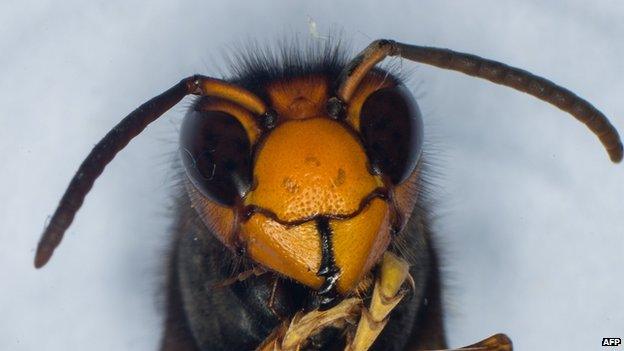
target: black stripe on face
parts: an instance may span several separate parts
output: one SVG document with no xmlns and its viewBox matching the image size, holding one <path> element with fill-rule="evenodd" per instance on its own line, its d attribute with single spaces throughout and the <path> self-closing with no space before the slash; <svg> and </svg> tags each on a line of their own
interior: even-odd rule
<svg viewBox="0 0 624 351">
<path fill-rule="evenodd" d="M 320 299 L 319 310 L 326 310 L 336 305 L 340 300 L 337 293 L 336 286 L 340 272 L 340 268 L 335 264 L 334 253 L 332 243 L 332 237 L 333 233 L 329 223 L 329 218 L 323 216 L 316 218 L 316 227 L 320 235 L 322 257 L 321 258 L 321 263 L 316 276 L 324 277 L 325 281 L 318 291 Z"/>
</svg>

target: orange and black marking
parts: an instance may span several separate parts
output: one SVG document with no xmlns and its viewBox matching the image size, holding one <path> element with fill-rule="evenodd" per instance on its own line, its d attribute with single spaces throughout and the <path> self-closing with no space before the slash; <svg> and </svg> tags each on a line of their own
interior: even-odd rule
<svg viewBox="0 0 624 351">
<path fill-rule="evenodd" d="M 183 123 L 181 143 L 190 186 L 192 203 L 210 229 L 230 248 L 243 252 L 255 262 L 271 270 L 316 290 L 322 307 L 328 307 L 339 300 L 335 297 L 348 295 L 380 259 L 391 241 L 391 233 L 400 231 L 415 202 L 400 202 L 400 196 L 395 199 L 394 192 L 415 187 L 415 175 L 422 137 L 422 126 L 418 109 L 411 96 L 397 79 L 385 72 L 373 70 L 365 76 L 348 104 L 343 102 L 338 114 L 331 104 L 338 72 L 312 72 L 266 80 L 261 84 L 243 85 L 262 98 L 267 112 L 250 123 L 251 112 L 213 97 L 202 97 Z"/>
</svg>

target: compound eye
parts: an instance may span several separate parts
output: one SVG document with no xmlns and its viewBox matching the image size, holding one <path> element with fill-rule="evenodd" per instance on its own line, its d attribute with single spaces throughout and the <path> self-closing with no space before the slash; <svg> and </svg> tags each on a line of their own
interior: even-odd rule
<svg viewBox="0 0 624 351">
<path fill-rule="evenodd" d="M 394 87 L 383 88 L 374 92 L 365 100 L 360 113 L 360 132 L 374 173 L 387 175 L 394 185 L 399 184 L 409 177 L 415 169 L 421 153 L 423 138 L 423 125 L 421 113 L 415 100 L 410 92 L 402 84 Z"/>
<path fill-rule="evenodd" d="M 181 155 L 186 172 L 193 185 L 205 196 L 211 200 L 223 205 L 230 206 L 243 197 L 249 191 L 251 184 L 251 150 L 249 138 L 243 126 L 236 118 L 229 114 L 217 111 L 191 111 L 186 116 L 182 125 L 181 138 Z"/>
</svg>

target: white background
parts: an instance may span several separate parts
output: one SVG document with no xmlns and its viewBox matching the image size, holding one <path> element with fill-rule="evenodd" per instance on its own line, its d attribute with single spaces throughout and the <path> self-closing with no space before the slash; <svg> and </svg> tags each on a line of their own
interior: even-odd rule
<svg viewBox="0 0 624 351">
<path fill-rule="evenodd" d="M 541 74 L 589 99 L 624 130 L 624 4 L 620 1 L 348 1 L 210 1 L 28 1 L 4 0 L 0 5 L 0 350 L 156 350 L 160 336 L 163 266 L 171 218 L 168 211 L 173 183 L 170 162 L 176 156 L 177 128 L 187 102 L 177 106 L 132 142 L 103 173 L 49 265 L 37 272 L 31 264 L 38 237 L 78 165 L 94 145 L 125 114 L 186 76 L 196 73 L 218 75 L 225 70 L 221 51 L 253 39 L 263 44 L 277 37 L 308 36 L 308 16 L 314 19 L 321 33 L 338 29 L 357 51 L 374 38 L 385 37 L 411 43 L 451 48 L 495 59 Z M 437 228 L 444 262 L 448 336 L 451 347 L 463 346 L 500 331 L 509 334 L 518 350 L 600 350 L 601 337 L 624 336 L 622 268 L 624 264 L 624 173 L 622 165 L 613 166 L 597 141 L 583 126 L 564 113 L 529 96 L 455 73 L 402 62 L 413 73 L 411 81 L 425 116 L 429 151 L 435 155 Z"/>
</svg>

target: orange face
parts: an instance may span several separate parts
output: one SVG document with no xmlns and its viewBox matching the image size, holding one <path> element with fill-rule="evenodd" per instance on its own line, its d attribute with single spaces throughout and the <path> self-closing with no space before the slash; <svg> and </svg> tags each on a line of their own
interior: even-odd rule
<svg viewBox="0 0 624 351">
<path fill-rule="evenodd" d="M 207 99 L 197 104 L 197 113 L 225 113 L 237 121 L 227 128 L 239 130 L 232 133 L 230 145 L 241 145 L 238 135 L 246 135 L 252 155 L 249 162 L 222 162 L 206 161 L 197 156 L 186 162 L 187 168 L 196 167 L 196 173 L 190 172 L 189 192 L 194 206 L 210 229 L 230 248 L 240 247 L 258 264 L 317 290 L 327 289 L 330 281 L 339 294 L 347 295 L 380 259 L 391 241 L 392 231 L 400 227 L 411 212 L 416 198 L 415 187 L 417 170 L 413 169 L 396 185 L 386 173 L 376 171 L 362 131 L 374 124 L 367 119 L 367 127 L 362 127 L 362 108 L 373 93 L 385 88 L 395 88 L 397 83 L 379 74 L 370 73 L 355 93 L 342 121 L 331 118 L 326 111 L 326 104 L 330 96 L 330 81 L 322 75 L 308 76 L 272 83 L 265 88 L 268 104 L 277 112 L 277 123 L 271 130 L 262 130 L 253 126 L 248 113 L 219 100 Z M 231 196 L 227 192 L 215 197 L 213 188 L 203 187 L 199 177 L 238 188 L 240 197 Z M 196 135 L 197 123 L 182 127 L 195 138 L 211 139 L 210 132 Z M 221 181 L 219 170 L 232 167 L 233 180 Z M 183 149 L 194 156 L 207 147 L 190 144 Z M 215 154 L 225 142 L 212 147 Z M 217 120 L 226 118 L 218 114 L 209 118 Z M 215 124 L 209 130 L 220 130 L 220 124 Z M 247 174 L 249 178 L 248 186 L 242 180 Z"/>
<path fill-rule="evenodd" d="M 381 178 L 368 173 L 366 154 L 361 145 L 348 130 L 339 123 L 323 116 L 308 119 L 288 121 L 277 127 L 267 138 L 257 153 L 254 168 L 254 175 L 257 185 L 245 199 L 245 205 L 253 205 L 270 211 L 271 217 L 256 212 L 241 227 L 241 236 L 254 260 L 314 288 L 319 288 L 322 282 L 317 273 L 320 269 L 322 251 L 319 231 L 314 219 L 322 215 L 330 218 L 331 242 L 336 260 L 344 261 L 349 256 L 349 263 L 341 267 L 338 287 L 341 292 L 347 292 L 370 267 L 369 256 L 379 257 L 389 242 L 388 224 L 389 210 L 386 202 L 378 199 L 367 201 L 377 188 L 384 187 Z M 370 252 L 376 248 L 380 252 Z"/>
</svg>

